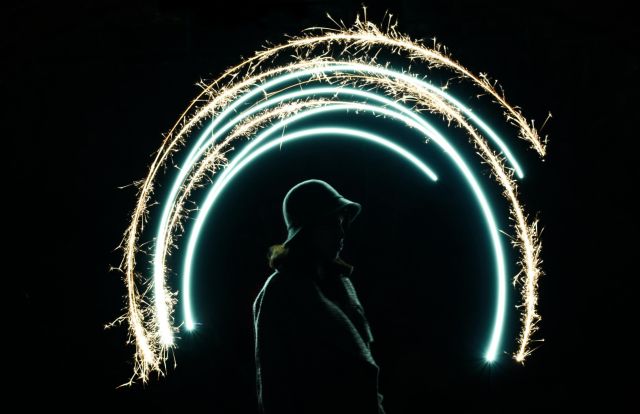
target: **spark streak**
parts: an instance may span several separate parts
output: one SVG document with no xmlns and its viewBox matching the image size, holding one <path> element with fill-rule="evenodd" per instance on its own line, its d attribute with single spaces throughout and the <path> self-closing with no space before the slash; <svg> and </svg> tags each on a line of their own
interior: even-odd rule
<svg viewBox="0 0 640 414">
<path fill-rule="evenodd" d="M 506 278 L 503 252 L 492 210 L 471 170 L 447 139 L 420 114 L 426 112 L 440 115 L 466 131 L 481 160 L 489 166 L 509 205 L 515 231 L 512 243 L 520 252 L 519 271 L 512 283 L 521 285 L 522 328 L 514 358 L 521 363 L 530 354 L 529 343 L 540 319 L 536 309 L 541 247 L 536 222 L 530 223 L 519 201 L 514 173 L 522 180 L 524 172 L 504 141 L 481 119 L 452 95 L 411 73 L 398 71 L 376 63 L 378 53 L 384 47 L 391 53 L 424 63 L 428 69 L 444 68 L 477 86 L 504 110 L 507 121 L 518 128 L 520 137 L 543 158 L 547 142 L 541 141 L 536 130 L 514 106 L 510 106 L 485 75 L 475 75 L 444 53 L 443 46 L 436 44 L 431 48 L 398 33 L 390 19 L 385 32 L 366 19 L 366 8 L 364 21 L 358 15 L 352 28 L 342 26 L 337 29 L 313 28 L 321 33 L 291 38 L 288 42 L 259 52 L 228 70 L 205 88 L 180 117 L 159 148 L 146 178 L 139 182 L 138 201 L 120 247 L 125 252 L 119 269 L 123 272 L 127 288 L 128 312 L 113 323 L 128 321 L 130 336 L 136 344 L 134 377 L 147 381 L 151 370 L 162 374 L 168 352 L 174 345 L 174 335 L 178 330 L 172 319 L 178 293 L 168 290 L 166 259 L 183 231 L 182 222 L 188 215 L 183 206 L 193 190 L 203 186 L 207 174 L 215 176 L 217 169 L 227 161 L 224 150 L 237 138 L 254 136 L 262 128 L 278 120 L 249 144 L 218 177 L 208 195 L 189 238 L 183 274 L 183 302 L 187 329 L 195 328 L 190 296 L 191 265 L 202 223 L 217 196 L 236 173 L 253 159 L 278 143 L 312 136 L 320 132 L 344 135 L 378 143 L 403 156 L 435 181 L 435 174 L 414 156 L 388 140 L 364 131 L 333 126 L 294 132 L 258 147 L 259 143 L 277 131 L 303 118 L 338 110 L 359 110 L 382 114 L 415 129 L 438 145 L 460 170 L 472 189 L 484 215 L 493 244 L 497 271 L 498 300 L 495 321 L 485 357 L 488 362 L 495 360 L 499 351 L 506 305 Z M 153 278 L 146 278 L 136 271 L 136 256 L 140 251 L 139 243 L 159 169 L 168 163 L 194 130 L 209 118 L 212 120 L 192 146 L 164 202 L 160 224 L 154 241 Z M 270 67 L 287 49 L 294 51 L 293 61 Z M 349 52 L 346 59 L 336 60 L 332 57 L 338 46 L 345 46 L 340 55 Z M 337 101 L 338 95 L 362 98 L 363 102 Z M 141 279 L 145 288 L 141 294 L 137 279 Z M 380 48 L 373 56 L 369 53 L 375 46 Z M 498 147 L 500 154 L 491 149 L 490 143 Z M 322 82 L 333 86 L 318 87 Z M 206 102 L 197 109 L 197 102 Z M 476 127 L 490 139 L 485 139 Z"/>
</svg>

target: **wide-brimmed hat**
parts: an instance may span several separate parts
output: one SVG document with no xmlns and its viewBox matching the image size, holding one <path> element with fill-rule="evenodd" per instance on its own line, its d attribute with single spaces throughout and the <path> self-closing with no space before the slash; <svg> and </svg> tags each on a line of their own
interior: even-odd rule
<svg viewBox="0 0 640 414">
<path fill-rule="evenodd" d="M 332 214 L 344 213 L 349 225 L 361 211 L 361 204 L 345 198 L 326 182 L 318 179 L 310 179 L 301 182 L 292 187 L 285 195 L 282 206 L 282 210 L 288 234 L 287 240 L 283 244 L 287 247 L 305 226 L 311 225 Z"/>
</svg>

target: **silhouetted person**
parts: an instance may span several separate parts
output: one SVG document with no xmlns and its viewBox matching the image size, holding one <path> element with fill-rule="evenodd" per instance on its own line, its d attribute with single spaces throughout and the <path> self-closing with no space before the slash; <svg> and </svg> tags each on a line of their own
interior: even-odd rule
<svg viewBox="0 0 640 414">
<path fill-rule="evenodd" d="M 290 189 L 284 199 L 282 209 L 289 236 L 284 243 L 270 247 L 269 263 L 274 272 L 270 275 L 253 303 L 257 391 L 260 412 L 266 414 L 308 414 L 312 413 L 335 414 L 383 414 L 382 395 L 378 391 L 379 368 L 372 356 L 370 347 L 373 337 L 362 307 L 350 279 L 353 267 L 339 257 L 346 230 L 361 210 L 361 205 L 342 197 L 333 187 L 321 180 L 312 179 L 301 182 Z"/>
</svg>

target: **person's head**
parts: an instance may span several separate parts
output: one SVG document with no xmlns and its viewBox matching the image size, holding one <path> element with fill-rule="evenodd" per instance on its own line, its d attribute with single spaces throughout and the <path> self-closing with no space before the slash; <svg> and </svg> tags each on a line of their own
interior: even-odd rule
<svg viewBox="0 0 640 414">
<path fill-rule="evenodd" d="M 292 187 L 284 197 L 282 209 L 288 235 L 287 240 L 281 244 L 273 245 L 269 248 L 268 258 L 270 267 L 275 269 L 282 263 L 291 259 L 303 259 L 303 261 L 331 260 L 337 260 L 341 250 L 346 230 L 361 210 L 361 205 L 345 198 L 330 185 L 324 181 L 316 179 L 310 179 L 299 183 Z"/>
<path fill-rule="evenodd" d="M 347 214 L 343 211 L 339 211 L 321 218 L 314 222 L 309 224 L 287 244 L 278 244 L 270 246 L 268 256 L 269 266 L 273 269 L 278 268 L 283 262 L 291 260 L 297 260 L 309 263 L 340 260 L 339 255 L 343 248 L 345 236 L 350 224 Z"/>
</svg>

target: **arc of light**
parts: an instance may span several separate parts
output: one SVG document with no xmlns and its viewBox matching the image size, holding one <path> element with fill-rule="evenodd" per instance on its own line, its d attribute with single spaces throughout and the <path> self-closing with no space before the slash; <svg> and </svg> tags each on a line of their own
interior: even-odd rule
<svg viewBox="0 0 640 414">
<path fill-rule="evenodd" d="M 278 76 L 262 85 L 257 86 L 254 90 L 243 95 L 226 108 L 207 128 L 200 136 L 186 160 L 172 188 L 163 212 L 156 244 L 154 259 L 154 292 L 156 308 L 158 315 L 158 326 L 162 343 L 170 346 L 173 342 L 173 336 L 169 322 L 169 313 L 167 308 L 164 281 L 164 252 L 166 237 L 166 229 L 174 202 L 184 180 L 191 169 L 198 155 L 202 153 L 203 142 L 219 123 L 223 119 L 240 105 L 260 93 L 267 94 L 267 89 L 276 86 L 294 78 L 328 72 L 347 71 L 361 71 L 380 74 L 393 77 L 435 93 L 452 103 L 491 137 L 505 155 L 520 177 L 523 177 L 523 172 L 517 161 L 502 139 L 485 123 L 469 109 L 452 96 L 429 83 L 393 70 L 355 63 L 338 62 L 322 67 L 317 67 Z M 226 125 L 232 127 L 232 123 Z"/>
<path fill-rule="evenodd" d="M 524 178 L 524 171 L 513 154 L 499 135 L 471 110 L 450 94 L 435 86 L 422 80 L 391 69 L 357 63 L 338 61 L 333 62 L 323 62 L 324 66 L 301 70 L 278 76 L 258 86 L 251 91 L 243 95 L 226 108 L 216 119 L 201 135 L 189 156 L 188 161 L 194 155 L 203 142 L 207 135 L 211 133 L 221 118 L 225 117 L 241 104 L 261 93 L 268 94 L 267 89 L 277 86 L 291 79 L 296 79 L 301 76 L 316 75 L 322 73 L 343 71 L 348 72 L 365 72 L 383 75 L 399 79 L 414 86 L 420 87 L 436 94 L 452 104 L 463 113 L 475 124 L 488 135 L 501 150 L 520 178 Z"/>
<path fill-rule="evenodd" d="M 159 301 L 157 294 L 155 300 L 156 307 L 152 307 L 143 300 L 147 292 L 140 294 L 137 288 L 135 255 L 138 249 L 139 234 L 143 231 L 148 202 L 151 196 L 158 171 L 194 127 L 204 120 L 206 116 L 223 108 L 243 89 L 252 86 L 260 80 L 276 74 L 314 65 L 319 61 L 327 61 L 326 56 L 337 46 L 344 46 L 343 55 L 352 45 L 357 48 L 356 53 L 365 52 L 363 58 L 356 56 L 355 60 L 374 62 L 377 55 L 370 57 L 367 53 L 375 46 L 387 47 L 393 53 L 412 60 L 416 59 L 427 67 L 444 67 L 458 74 L 495 98 L 495 102 L 505 110 L 504 114 L 508 121 L 515 121 L 519 129 L 521 138 L 530 142 L 533 149 L 544 159 L 546 142 L 542 143 L 533 123 L 529 124 L 518 108 L 510 105 L 504 96 L 498 93 L 485 74 L 475 75 L 441 51 L 442 45 L 436 45 L 434 40 L 434 49 L 395 31 L 396 24 L 386 26 L 386 31 L 382 31 L 372 22 L 366 20 L 366 8 L 363 22 L 357 15 L 354 27 L 348 28 L 343 24 L 339 29 L 315 28 L 324 31 L 321 35 L 296 36 L 286 43 L 270 47 L 230 68 L 217 78 L 208 84 L 184 111 L 165 137 L 155 155 L 145 179 L 135 184 L 138 189 L 138 197 L 130 222 L 118 247 L 125 251 L 119 269 L 123 272 L 127 291 L 128 312 L 106 326 L 113 326 L 124 320 L 129 321 L 129 335 L 135 337 L 134 375 L 147 382 L 149 369 L 163 373 L 161 368 L 166 360 L 166 353 L 173 341 L 172 331 L 177 329 L 170 326 L 167 309 L 171 309 L 174 300 L 169 296 L 165 297 L 166 302 Z M 516 188 L 500 159 L 496 158 L 484 141 L 465 125 L 481 147 L 483 158 L 492 165 L 496 177 L 505 190 L 504 194 L 511 202 L 516 221 L 517 243 L 521 251 L 523 267 L 514 280 L 514 286 L 521 273 L 525 278 L 522 293 L 526 310 L 521 319 L 524 327 L 519 339 L 520 347 L 515 359 L 521 363 L 532 351 L 527 349 L 530 337 L 536 330 L 536 324 L 541 318 L 536 312 L 537 294 L 537 278 L 544 273 L 539 269 L 541 245 L 538 240 L 537 219 L 530 226 L 516 197 Z M 294 50 L 294 62 L 272 69 L 262 67 L 289 48 Z M 195 105 L 204 100 L 209 101 L 192 116 L 188 115 Z M 326 51 L 318 57 L 310 57 L 322 45 L 326 45 Z M 150 286 L 155 292 L 164 287 L 164 279 L 161 285 Z M 402 96 L 411 96 L 413 91 L 408 88 Z M 455 114 L 458 123 L 464 121 Z M 147 312 L 150 320 L 146 322 Z"/>
<path fill-rule="evenodd" d="M 279 122 L 266 130 L 248 144 L 223 172 L 214 185 L 206 199 L 205 206 L 210 206 L 227 182 L 226 177 L 246 164 L 241 161 L 245 157 L 249 157 L 253 148 L 270 135 L 288 125 L 314 115 L 338 110 L 353 109 L 359 109 L 374 112 L 379 112 L 402 121 L 433 139 L 454 162 L 461 171 L 472 189 L 480 205 L 490 232 L 493 244 L 497 270 L 498 296 L 496 316 L 488 349 L 485 354 L 485 359 L 490 362 L 495 360 L 502 333 L 506 303 L 506 289 L 504 255 L 497 228 L 496 222 L 488 202 L 479 184 L 462 158 L 440 133 L 423 119 L 409 111 L 414 116 L 406 116 L 387 109 L 366 104 L 351 103 L 344 105 L 331 105 L 306 111 Z M 199 214 L 189 239 L 183 275 L 183 292 L 185 319 L 188 330 L 195 326 L 192 315 L 190 296 L 191 267 L 198 236 L 206 213 L 207 209 L 202 209 Z M 254 151 L 259 153 L 263 152 L 261 148 Z M 385 99 L 378 97 L 381 101 Z"/>
<path fill-rule="evenodd" d="M 187 329 L 193 329 L 195 325 L 192 318 L 190 295 L 191 266 L 197 242 L 205 220 L 218 195 L 238 172 L 256 158 L 274 147 L 285 142 L 314 136 L 322 134 L 341 135 L 366 140 L 378 144 L 387 148 L 407 159 L 433 181 L 437 181 L 438 177 L 426 164 L 403 148 L 387 139 L 375 134 L 351 128 L 337 127 L 316 127 L 288 133 L 263 145 L 238 161 L 235 158 L 225 171 L 225 175 L 220 177 L 209 192 L 199 212 L 191 233 L 188 244 L 184 268 L 184 279 L 183 286 Z M 273 132 L 275 128 L 270 128 L 253 141 L 264 138 Z"/>
</svg>

